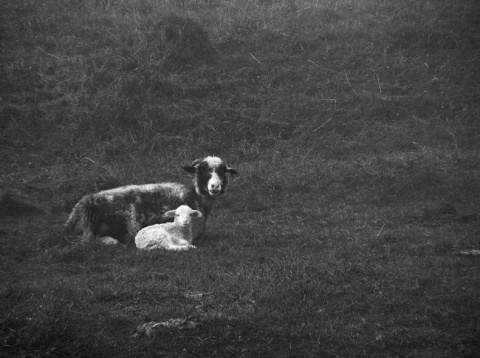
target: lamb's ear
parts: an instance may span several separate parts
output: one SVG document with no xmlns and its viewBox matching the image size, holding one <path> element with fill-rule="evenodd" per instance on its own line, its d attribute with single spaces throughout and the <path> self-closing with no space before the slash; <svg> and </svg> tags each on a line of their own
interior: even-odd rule
<svg viewBox="0 0 480 358">
<path fill-rule="evenodd" d="M 176 210 L 172 210 L 165 212 L 163 215 L 163 217 L 167 217 L 170 218 L 175 217 Z"/>
<path fill-rule="evenodd" d="M 227 167 L 226 172 L 229 173 L 230 173 L 231 177 L 234 178 L 234 175 L 238 175 L 238 173 L 235 169 Z"/>
<path fill-rule="evenodd" d="M 192 210 L 191 216 L 193 217 L 202 218 L 203 216 L 201 212 L 197 210 Z"/>
</svg>

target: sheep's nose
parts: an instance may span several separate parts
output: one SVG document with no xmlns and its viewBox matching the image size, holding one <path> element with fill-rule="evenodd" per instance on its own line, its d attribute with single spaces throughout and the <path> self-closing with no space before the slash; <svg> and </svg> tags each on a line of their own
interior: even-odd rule
<svg viewBox="0 0 480 358">
<path fill-rule="evenodd" d="M 221 191 L 221 185 L 220 183 L 216 183 L 214 184 L 210 184 L 209 189 L 210 194 L 212 195 L 216 195 L 220 193 Z"/>
<path fill-rule="evenodd" d="M 215 190 L 219 191 L 221 186 L 220 183 L 217 182 L 215 183 L 210 184 L 210 188 L 211 190 Z"/>
</svg>

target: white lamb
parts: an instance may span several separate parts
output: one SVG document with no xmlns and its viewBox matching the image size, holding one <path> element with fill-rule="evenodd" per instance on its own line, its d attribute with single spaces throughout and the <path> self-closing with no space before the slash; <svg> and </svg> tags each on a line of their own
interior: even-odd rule
<svg viewBox="0 0 480 358">
<path fill-rule="evenodd" d="M 193 237 L 193 231 L 192 226 L 198 223 L 197 219 L 201 219 L 202 215 L 200 211 L 191 209 L 188 205 L 181 205 L 175 210 L 168 211 L 162 216 L 167 217 L 174 217 L 174 222 L 170 222 L 166 223 L 148 226 L 139 231 L 135 238 L 136 247 L 143 250 L 150 250 L 161 249 L 177 251 L 187 250 L 196 247 L 192 245 Z"/>
</svg>

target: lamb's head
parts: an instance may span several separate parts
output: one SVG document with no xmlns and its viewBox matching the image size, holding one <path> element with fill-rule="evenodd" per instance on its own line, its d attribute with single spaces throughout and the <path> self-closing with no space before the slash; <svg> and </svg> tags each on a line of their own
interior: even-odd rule
<svg viewBox="0 0 480 358">
<path fill-rule="evenodd" d="M 188 205 L 181 205 L 175 210 L 171 210 L 166 212 L 163 216 L 166 217 L 174 218 L 174 224 L 183 227 L 189 226 L 192 222 L 192 218 L 202 218 L 202 215 L 200 211 L 191 209 Z"/>
<path fill-rule="evenodd" d="M 195 160 L 190 166 L 184 166 L 183 169 L 188 172 L 196 175 L 194 178 L 194 182 L 197 193 L 200 195 L 218 196 L 224 193 L 228 182 L 226 173 L 228 173 L 233 177 L 234 174 L 238 174 L 237 171 L 229 167 L 218 157 L 208 156 L 208 157 Z"/>
</svg>

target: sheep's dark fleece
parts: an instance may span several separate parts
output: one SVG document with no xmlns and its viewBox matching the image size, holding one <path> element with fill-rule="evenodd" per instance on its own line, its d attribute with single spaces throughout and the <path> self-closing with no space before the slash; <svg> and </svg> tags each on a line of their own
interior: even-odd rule
<svg viewBox="0 0 480 358">
<path fill-rule="evenodd" d="M 101 239 L 104 243 L 132 242 L 138 231 L 147 226 L 172 221 L 172 218 L 162 217 L 164 213 L 170 210 L 174 210 L 181 205 L 186 205 L 198 210 L 203 214 L 203 219 L 196 220 L 193 225 L 194 239 L 204 235 L 206 221 L 219 196 L 224 194 L 227 184 L 227 173 L 238 174 L 234 169 L 228 167 L 219 157 L 207 157 L 193 161 L 192 165 L 182 167 L 185 171 L 194 174 L 192 185 L 185 185 L 177 183 L 163 183 L 125 186 L 86 195 L 77 203 L 65 224 L 65 233 L 75 233 L 80 235 L 86 240 Z"/>
</svg>

